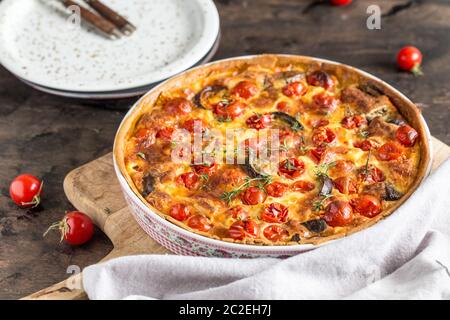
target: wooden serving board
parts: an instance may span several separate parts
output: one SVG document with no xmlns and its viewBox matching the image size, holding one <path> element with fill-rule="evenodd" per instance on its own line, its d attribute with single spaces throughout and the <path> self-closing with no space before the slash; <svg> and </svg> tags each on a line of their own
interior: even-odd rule
<svg viewBox="0 0 450 320">
<path fill-rule="evenodd" d="M 99 228 L 103 230 L 113 243 L 114 249 L 102 261 L 122 256 L 142 254 L 166 254 L 170 252 L 152 239 L 141 229 L 132 216 L 125 202 L 113 168 L 112 154 L 111 153 L 72 171 L 66 178 L 64 184 L 64 189 L 68 198 L 77 209 L 88 214 Z M 82 274 L 77 274 L 62 282 L 24 298 L 25 299 L 87 299 L 86 293 L 81 289 L 74 289 L 75 285 L 81 283 Z M 432 169 L 435 169 L 450 156 L 450 147 L 436 139 L 432 137 L 433 159 Z"/>
</svg>

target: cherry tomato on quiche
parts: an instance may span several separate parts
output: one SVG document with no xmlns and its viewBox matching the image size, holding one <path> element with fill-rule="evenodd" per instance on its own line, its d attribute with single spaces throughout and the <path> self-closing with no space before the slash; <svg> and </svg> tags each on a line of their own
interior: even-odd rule
<svg viewBox="0 0 450 320">
<path fill-rule="evenodd" d="M 311 149 L 310 148 L 309 153 L 312 159 L 317 163 L 318 163 L 321 161 L 322 157 L 326 150 L 326 148 L 324 147 L 317 147 L 319 148 Z"/>
<path fill-rule="evenodd" d="M 266 191 L 269 196 L 276 197 L 282 197 L 288 189 L 288 185 L 280 182 L 273 182 L 265 187 Z"/>
<path fill-rule="evenodd" d="M 189 209 L 186 205 L 182 204 L 176 204 L 172 206 L 169 212 L 169 215 L 173 218 L 179 221 L 183 221 L 187 219 L 190 215 L 191 214 Z"/>
<path fill-rule="evenodd" d="M 373 143 L 369 140 L 362 140 L 364 141 L 360 141 L 354 142 L 353 146 L 360 149 L 364 151 L 368 151 L 372 149 L 373 147 Z"/>
<path fill-rule="evenodd" d="M 349 116 L 344 118 L 341 123 L 344 128 L 349 129 L 353 129 L 367 124 L 367 119 L 359 115 L 354 115 L 356 116 Z"/>
<path fill-rule="evenodd" d="M 338 100 L 332 96 L 324 92 L 314 95 L 312 99 L 313 103 L 313 107 L 323 113 L 331 113 L 336 110 L 338 104 Z"/>
<path fill-rule="evenodd" d="M 335 84 L 333 80 L 330 75 L 326 72 L 321 70 L 318 70 L 311 73 L 307 76 L 307 80 L 308 84 L 314 86 L 321 87 L 327 90 L 333 88 Z"/>
<path fill-rule="evenodd" d="M 289 179 L 294 179 L 300 176 L 304 173 L 305 169 L 305 165 L 304 162 L 296 158 L 290 158 L 281 162 L 279 166 L 278 173 L 281 176 L 283 176 Z"/>
<path fill-rule="evenodd" d="M 248 127 L 253 128 L 259 130 L 259 129 L 263 129 L 269 126 L 272 120 L 271 116 L 268 114 L 259 115 L 261 114 L 255 114 L 246 120 L 246 123 Z"/>
<path fill-rule="evenodd" d="M 61 241 L 64 240 L 68 243 L 72 245 L 81 245 L 89 241 L 92 237 L 94 233 L 94 226 L 92 220 L 86 215 L 78 211 L 74 211 L 72 212 L 66 213 L 65 217 L 60 221 L 52 225 L 44 234 L 44 236 L 53 229 L 59 229 L 61 233 Z"/>
<path fill-rule="evenodd" d="M 276 203 L 272 203 L 264 208 L 264 210 L 262 214 L 262 218 L 265 222 L 274 223 L 279 223 L 286 222 L 288 215 L 288 208 L 282 204 L 278 203 L 274 202 Z"/>
<path fill-rule="evenodd" d="M 181 115 L 187 114 L 191 112 L 192 110 L 192 103 L 188 100 L 186 98 L 178 97 L 179 98 L 174 98 L 166 102 L 165 107 L 168 113 L 172 114 Z"/>
<path fill-rule="evenodd" d="M 388 161 L 395 160 L 402 156 L 403 152 L 403 150 L 401 146 L 397 143 L 393 142 L 387 142 L 379 148 L 378 149 L 376 155 L 377 159 L 383 161 Z"/>
<path fill-rule="evenodd" d="M 355 199 L 352 199 L 350 203 L 354 210 L 364 216 L 369 217 L 367 218 L 372 218 L 379 214 L 381 211 L 381 204 L 379 199 L 371 195 L 363 195 Z"/>
<path fill-rule="evenodd" d="M 250 219 L 246 220 L 239 220 L 233 223 L 230 227 L 228 232 L 231 238 L 238 240 L 242 240 L 247 236 L 251 236 L 249 237 L 255 238 L 258 234 L 259 229 L 257 224 L 254 220 Z"/>
<path fill-rule="evenodd" d="M 173 135 L 174 129 L 169 127 L 167 127 L 159 130 L 156 135 L 156 138 L 158 138 L 166 140 L 171 140 Z"/>
<path fill-rule="evenodd" d="M 360 168 L 358 171 L 359 171 L 359 179 L 365 182 L 370 184 L 385 181 L 385 176 L 381 170 L 377 167 L 371 164 L 369 164 L 366 169 L 366 167 L 365 166 Z"/>
<path fill-rule="evenodd" d="M 216 105 L 214 109 L 214 113 L 221 119 L 225 121 L 232 120 L 238 117 L 243 114 L 246 107 L 242 102 L 236 101 L 229 104 L 220 103 Z"/>
<path fill-rule="evenodd" d="M 311 123 L 312 127 L 315 128 L 323 127 L 329 125 L 330 121 L 326 119 L 314 119 L 316 120 L 312 120 Z"/>
<path fill-rule="evenodd" d="M 341 200 L 335 200 L 330 203 L 326 208 L 324 217 L 323 217 L 327 224 L 333 227 L 339 227 L 348 225 L 352 222 L 353 218 L 353 210 L 351 206 L 348 202 Z"/>
<path fill-rule="evenodd" d="M 42 192 L 43 184 L 39 179 L 34 176 L 30 174 L 25 174 L 17 176 L 11 183 L 9 191 L 11 199 L 20 207 L 25 208 L 32 208 L 36 207 L 40 204 Z"/>
<path fill-rule="evenodd" d="M 233 89 L 231 93 L 244 99 L 249 99 L 255 95 L 257 94 L 258 90 L 257 86 L 252 82 L 248 81 L 242 81 L 236 85 Z"/>
<path fill-rule="evenodd" d="M 334 185 L 336 189 L 338 189 L 340 193 L 345 194 L 352 194 L 357 192 L 357 182 L 353 179 L 347 176 L 343 177 L 340 177 L 334 180 L 333 181 L 333 185 Z"/>
<path fill-rule="evenodd" d="M 182 127 L 192 133 L 194 133 L 196 129 L 197 131 L 197 133 L 201 133 L 205 131 L 207 127 L 207 125 L 205 121 L 201 119 L 190 119 L 184 122 Z"/>
<path fill-rule="evenodd" d="M 418 134 L 416 130 L 411 127 L 407 125 L 402 125 L 397 129 L 396 133 L 396 137 L 399 142 L 403 145 L 407 147 L 411 147 L 415 144 L 418 137 Z"/>
<path fill-rule="evenodd" d="M 302 181 L 298 181 L 294 182 L 291 186 L 291 189 L 296 192 L 307 192 L 311 191 L 315 189 L 315 184 L 311 182 L 307 181 L 304 181 L 300 180 Z"/>
<path fill-rule="evenodd" d="M 264 236 L 269 240 L 273 242 L 287 240 L 285 239 L 289 236 L 289 232 L 285 229 L 277 225 L 270 225 L 265 228 L 263 232 Z"/>
<path fill-rule="evenodd" d="M 319 128 L 314 131 L 312 138 L 312 141 L 314 145 L 319 146 L 323 146 L 324 144 L 328 144 L 333 142 L 336 138 L 337 137 L 333 130 L 329 128 Z"/>
<path fill-rule="evenodd" d="M 420 69 L 423 57 L 421 52 L 418 48 L 411 46 L 406 46 L 399 51 L 397 55 L 397 63 L 399 67 L 403 70 L 411 72 L 416 75 L 421 75 L 422 73 Z"/>
<path fill-rule="evenodd" d="M 138 141 L 143 141 L 148 139 L 152 133 L 152 130 L 145 128 L 141 128 L 139 129 L 138 129 L 134 136 Z"/>
<path fill-rule="evenodd" d="M 354 163 L 350 160 L 336 160 L 338 161 L 334 161 L 334 165 L 330 167 L 328 171 L 329 175 L 333 176 L 351 173 L 354 169 L 355 167 Z"/>
<path fill-rule="evenodd" d="M 192 166 L 194 171 L 198 174 L 201 175 L 213 175 L 218 169 L 218 164 L 216 163 L 208 164 L 204 163 L 206 164 L 202 164 L 194 165 Z"/>
<path fill-rule="evenodd" d="M 200 215 L 194 215 L 188 219 L 186 223 L 190 228 L 204 232 L 208 232 L 212 227 L 212 225 L 207 217 Z"/>
<path fill-rule="evenodd" d="M 352 0 L 330 0 L 330 3 L 335 6 L 344 6 L 348 5 L 352 3 Z"/>
<path fill-rule="evenodd" d="M 299 97 L 304 95 L 307 91 L 307 86 L 304 82 L 300 81 L 295 81 L 297 82 L 292 82 L 286 85 L 282 90 L 283 94 L 288 97 Z"/>
<path fill-rule="evenodd" d="M 248 212 L 244 207 L 240 206 L 236 206 L 227 210 L 227 213 L 233 217 L 233 218 L 243 220 L 248 216 Z"/>
<path fill-rule="evenodd" d="M 198 188 L 198 187 L 200 183 L 200 179 L 198 175 L 194 172 L 189 172 L 181 174 L 177 177 L 176 181 L 180 184 L 184 185 L 186 188 L 191 190 L 194 189 Z"/>
<path fill-rule="evenodd" d="M 244 204 L 249 205 L 256 205 L 265 201 L 267 197 L 266 193 L 264 191 L 257 187 L 250 187 L 244 191 L 241 197 L 242 200 Z"/>
</svg>

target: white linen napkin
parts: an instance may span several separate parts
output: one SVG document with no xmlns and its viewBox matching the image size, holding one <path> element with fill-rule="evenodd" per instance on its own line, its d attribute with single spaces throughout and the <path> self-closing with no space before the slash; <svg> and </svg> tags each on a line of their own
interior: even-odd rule
<svg viewBox="0 0 450 320">
<path fill-rule="evenodd" d="M 381 221 L 372 227 L 320 248 L 283 260 L 269 258 L 265 259 L 234 259 L 178 256 L 172 255 L 147 255 L 124 257 L 88 267 L 83 272 L 83 285 L 90 299 L 450 299 L 450 158 L 422 184 L 409 200 L 388 219 Z"/>
</svg>

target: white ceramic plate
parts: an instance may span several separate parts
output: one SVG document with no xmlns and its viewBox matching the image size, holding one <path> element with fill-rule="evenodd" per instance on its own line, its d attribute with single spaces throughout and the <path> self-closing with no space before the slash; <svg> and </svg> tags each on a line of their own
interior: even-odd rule
<svg viewBox="0 0 450 320">
<path fill-rule="evenodd" d="M 216 40 L 219 30 L 219 16 L 217 10 L 212 0 L 106 0 L 103 1 L 127 17 L 138 29 L 132 36 L 114 40 L 110 40 L 83 26 L 77 27 L 69 23 L 66 15 L 48 5 L 52 0 L 3 0 L 0 4 L 0 63 L 7 69 L 22 79 L 40 86 L 63 91 L 86 92 L 105 92 L 132 89 L 161 81 L 191 67 L 207 54 Z"/>
<path fill-rule="evenodd" d="M 155 83 L 140 87 L 129 89 L 110 92 L 86 92 L 66 91 L 58 90 L 42 86 L 28 81 L 24 79 L 18 78 L 28 85 L 40 91 L 51 94 L 64 97 L 79 99 L 101 100 L 116 99 L 120 99 L 133 97 L 140 96 L 147 92 L 156 85 L 160 83 L 160 82 Z M 213 58 L 218 49 L 220 41 L 220 31 L 218 37 L 218 38 L 209 52 L 197 63 L 193 67 L 199 66 L 208 62 Z"/>
</svg>

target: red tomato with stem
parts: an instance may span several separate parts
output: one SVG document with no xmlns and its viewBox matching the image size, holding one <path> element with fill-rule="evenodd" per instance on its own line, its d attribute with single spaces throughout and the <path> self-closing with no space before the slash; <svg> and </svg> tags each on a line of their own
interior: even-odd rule
<svg viewBox="0 0 450 320">
<path fill-rule="evenodd" d="M 214 174 L 217 170 L 218 169 L 218 165 L 217 163 L 213 163 L 211 164 L 202 164 L 194 165 L 192 166 L 194 171 L 198 174 L 201 175 L 210 175 Z"/>
<path fill-rule="evenodd" d="M 189 173 L 184 173 L 178 176 L 176 180 L 178 183 L 183 185 L 188 189 L 193 190 L 191 189 L 195 189 L 199 186 L 200 180 L 199 176 L 196 173 L 192 172 L 187 172 Z"/>
<path fill-rule="evenodd" d="M 72 245 L 81 245 L 87 242 L 92 238 L 94 231 L 94 226 L 92 220 L 88 216 L 81 212 L 77 211 L 66 213 L 65 217 L 60 221 L 50 226 L 48 230 L 44 233 L 44 237 L 51 229 L 59 229 L 61 233 L 61 241 L 64 240 L 68 243 Z"/>
<path fill-rule="evenodd" d="M 423 57 L 421 52 L 418 48 L 411 46 L 406 46 L 399 51 L 397 55 L 397 63 L 399 67 L 403 70 L 411 72 L 415 75 L 421 75 L 422 72 L 420 68 L 422 61 Z"/>
<path fill-rule="evenodd" d="M 320 129 L 316 129 L 312 137 L 312 141 L 314 145 L 319 146 L 321 146 L 325 144 L 329 144 L 335 141 L 336 137 L 337 137 L 333 130 L 329 128 L 318 128 Z"/>
<path fill-rule="evenodd" d="M 17 176 L 11 183 L 9 191 L 11 199 L 20 207 L 25 208 L 32 208 L 36 207 L 40 204 L 41 200 L 42 190 L 43 186 L 43 182 L 42 182 L 34 176 L 30 174 L 25 174 Z"/>
<path fill-rule="evenodd" d="M 304 173 L 305 169 L 305 165 L 304 162 L 296 158 L 290 158 L 281 162 L 279 166 L 278 173 L 281 176 L 283 176 L 289 179 L 294 179 L 300 176 Z"/>
</svg>

